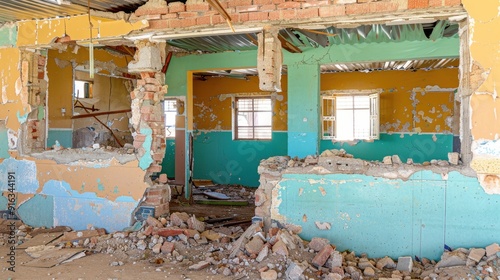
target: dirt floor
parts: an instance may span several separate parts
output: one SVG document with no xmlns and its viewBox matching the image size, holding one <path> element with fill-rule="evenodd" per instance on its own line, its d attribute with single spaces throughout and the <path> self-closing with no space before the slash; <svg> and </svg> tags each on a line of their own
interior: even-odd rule
<svg viewBox="0 0 500 280">
<path fill-rule="evenodd" d="M 153 264 L 146 260 L 131 262 L 126 262 L 121 266 L 109 266 L 118 259 L 115 256 L 101 253 L 89 255 L 71 262 L 50 268 L 40 268 L 23 266 L 23 263 L 32 259 L 23 251 L 17 252 L 16 258 L 15 273 L 7 270 L 10 265 L 6 263 L 6 257 L 9 251 L 5 245 L 0 248 L 0 260 L 2 264 L 0 279 L 76 279 L 178 279 L 190 279 L 194 280 L 209 279 L 234 279 L 234 277 L 228 277 L 221 275 L 211 275 L 204 271 L 194 271 L 188 270 L 186 266 L 166 262 L 159 265 Z"/>
</svg>

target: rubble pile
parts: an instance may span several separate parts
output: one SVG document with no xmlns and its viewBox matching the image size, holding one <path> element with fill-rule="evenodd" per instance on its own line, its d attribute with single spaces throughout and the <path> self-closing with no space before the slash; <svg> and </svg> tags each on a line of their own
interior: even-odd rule
<svg viewBox="0 0 500 280">
<path fill-rule="evenodd" d="M 380 258 L 369 258 L 366 254 L 349 251 L 340 252 L 328 239 L 316 237 L 308 242 L 301 239 L 298 235 L 300 228 L 292 226 L 280 227 L 275 223 L 267 232 L 263 228 L 261 222 L 254 222 L 245 231 L 241 226 L 223 227 L 216 227 L 184 212 L 178 212 L 158 219 L 149 216 L 143 223 L 141 227 L 107 234 L 101 229 L 92 228 L 82 231 L 73 231 L 66 227 L 59 227 L 55 229 L 31 228 L 25 225 L 17 226 L 16 235 L 19 246 L 31 240 L 35 235 L 62 230 L 61 236 L 48 244 L 26 248 L 26 252 L 33 257 L 39 257 L 48 248 L 81 248 L 87 250 L 87 254 L 96 253 L 111 254 L 115 259 L 109 266 L 120 266 L 130 262 L 148 262 L 156 265 L 156 271 L 161 271 L 164 263 L 177 264 L 180 270 L 199 270 L 214 275 L 232 276 L 236 279 L 289 279 L 293 280 L 306 279 L 429 279 L 476 279 L 495 280 L 500 279 L 500 246 L 495 243 L 483 248 L 460 248 L 453 250 L 447 246 L 439 262 L 423 258 L 404 256 L 394 260 L 387 256 Z M 7 234 L 2 231 L 4 238 L 0 240 L 1 245 L 7 245 Z"/>
</svg>

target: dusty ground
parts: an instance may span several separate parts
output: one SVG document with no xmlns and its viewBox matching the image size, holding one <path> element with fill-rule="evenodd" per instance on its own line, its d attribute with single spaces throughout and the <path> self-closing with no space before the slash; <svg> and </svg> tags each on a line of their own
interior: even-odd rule
<svg viewBox="0 0 500 280">
<path fill-rule="evenodd" d="M 89 255 L 71 262 L 50 268 L 38 268 L 23 266 L 22 263 L 32 259 L 23 251 L 18 252 L 16 256 L 16 261 L 15 272 L 7 271 L 9 266 L 6 262 L 6 257 L 9 251 L 5 245 L 0 248 L 0 258 L 2 265 L 0 279 L 190 279 L 194 280 L 209 279 L 235 279 L 232 277 L 226 277 L 222 275 L 210 275 L 204 271 L 191 271 L 179 264 L 173 264 L 166 262 L 160 265 L 152 264 L 145 260 L 141 261 L 126 263 L 121 266 L 110 266 L 111 263 L 118 260 L 112 255 L 104 254 L 97 254 Z"/>
</svg>

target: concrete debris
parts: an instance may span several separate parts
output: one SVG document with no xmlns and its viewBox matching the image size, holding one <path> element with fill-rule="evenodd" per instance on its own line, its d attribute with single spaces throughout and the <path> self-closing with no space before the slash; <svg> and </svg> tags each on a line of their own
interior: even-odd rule
<svg viewBox="0 0 500 280">
<path fill-rule="evenodd" d="M 406 256 L 402 257 L 399 257 L 396 269 L 400 271 L 407 272 L 411 272 L 413 267 L 413 262 L 412 257 Z"/>
<path fill-rule="evenodd" d="M 459 249 L 444 252 L 438 262 L 424 258 L 401 257 L 396 261 L 387 256 L 380 258 L 370 258 L 365 254 L 357 254 L 352 251 L 337 251 L 335 245 L 328 239 L 316 237 L 309 242 L 303 240 L 292 231 L 274 224 L 272 228 L 264 231 L 261 222 L 254 223 L 244 231 L 241 227 L 218 227 L 202 232 L 188 228 L 187 220 L 194 219 L 201 223 L 195 216 L 184 213 L 175 213 L 158 219 L 149 218 L 144 221 L 141 229 L 137 231 L 121 231 L 107 234 L 91 228 L 85 231 L 71 231 L 43 247 L 29 247 L 26 252 L 36 257 L 44 251 L 58 249 L 79 249 L 97 253 L 112 254 L 116 259 L 108 265 L 119 266 L 134 262 L 158 263 L 158 261 L 179 264 L 179 269 L 187 269 L 237 279 L 396 279 L 500 279 L 500 246 L 495 242 L 485 248 Z M 41 231 L 24 225 L 19 225 L 16 234 L 18 245 L 33 239 L 31 233 Z M 0 245 L 8 246 L 8 234 L 2 233 L 0 240 Z M 71 235 L 78 238 L 70 241 L 63 241 L 62 237 Z"/>
</svg>

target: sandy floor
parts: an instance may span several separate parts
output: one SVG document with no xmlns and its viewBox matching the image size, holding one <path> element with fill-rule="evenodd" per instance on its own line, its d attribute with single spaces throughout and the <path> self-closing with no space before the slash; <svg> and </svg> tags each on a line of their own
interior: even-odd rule
<svg viewBox="0 0 500 280">
<path fill-rule="evenodd" d="M 16 261 L 15 272 L 7 271 L 9 266 L 6 262 L 7 253 L 8 253 L 7 247 L 2 246 L 0 249 L 0 258 L 2 269 L 0 279 L 191 279 L 195 280 L 208 279 L 234 279 L 234 277 L 225 277 L 222 275 L 209 275 L 205 270 L 197 271 L 190 271 L 181 264 L 174 265 L 167 263 L 161 265 L 151 264 L 147 261 L 139 261 L 135 263 L 126 263 L 121 266 L 110 266 L 110 264 L 116 260 L 112 255 L 102 254 L 89 255 L 71 262 L 50 268 L 39 268 L 24 266 L 23 263 L 32 259 L 23 251 L 19 251 L 16 256 Z"/>
</svg>

